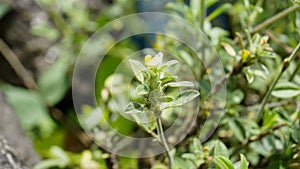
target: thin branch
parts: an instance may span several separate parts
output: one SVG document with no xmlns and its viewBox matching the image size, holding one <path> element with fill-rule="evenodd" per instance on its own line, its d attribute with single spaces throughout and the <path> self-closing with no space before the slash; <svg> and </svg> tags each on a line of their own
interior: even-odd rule
<svg viewBox="0 0 300 169">
<path fill-rule="evenodd" d="M 299 6 L 296 4 L 288 8 L 269 18 L 263 22 L 259 24 L 252 29 L 251 33 L 255 33 L 260 31 L 266 27 L 272 24 L 276 21 L 282 18 L 283 18 L 289 14 L 297 10 L 298 8 L 299 10 Z"/>
<path fill-rule="evenodd" d="M 283 42 L 277 37 L 269 30 L 266 30 L 264 33 L 270 37 L 270 39 L 271 39 L 277 44 L 283 48 L 286 52 L 287 53 L 289 54 L 292 53 L 293 50 L 294 49 Z"/>
<path fill-rule="evenodd" d="M 290 56 L 284 60 L 280 68 L 280 71 L 273 81 L 268 89 L 267 93 L 265 95 L 261 104 L 261 106 L 255 117 L 256 117 L 256 121 L 259 121 L 262 117 L 264 109 L 266 105 L 269 100 L 270 97 L 273 90 L 283 73 L 289 66 L 290 64 L 295 58 L 300 49 L 300 43 L 299 43 Z"/>
<path fill-rule="evenodd" d="M 296 4 L 288 8 L 269 18 L 264 21 L 256 26 L 251 30 L 250 31 L 251 34 L 256 33 L 262 30 L 272 24 L 276 21 L 283 18 L 289 14 L 297 10 L 298 8 L 299 10 L 299 5 Z M 233 41 L 234 44 L 238 43 L 239 39 L 236 37 Z M 245 34 L 242 34 L 241 37 L 244 38 L 245 38 Z"/>
<path fill-rule="evenodd" d="M 286 105 L 294 103 L 293 101 L 287 100 L 283 100 L 283 101 L 271 103 L 267 103 L 265 107 L 268 108 L 273 108 Z M 246 110 L 247 111 L 252 111 L 260 109 L 260 105 L 261 107 L 260 103 L 259 105 L 255 105 L 247 107 Z"/>
<path fill-rule="evenodd" d="M 38 86 L 35 81 L 31 74 L 29 73 L 20 61 L 16 55 L 2 39 L 0 37 L 0 51 L 4 57 L 14 70 L 19 77 L 20 77 L 24 84 L 27 88 L 33 90 L 37 90 L 38 88 Z"/>
<path fill-rule="evenodd" d="M 161 119 L 159 116 L 156 120 L 157 130 L 158 134 L 160 138 L 160 142 L 162 143 L 166 151 L 167 157 L 168 155 L 169 163 L 169 168 L 171 169 L 174 163 L 174 161 L 173 157 L 170 152 L 170 149 L 166 140 L 163 130 Z"/>
<path fill-rule="evenodd" d="M 266 136 L 273 133 L 275 131 L 287 125 L 286 123 L 281 123 L 283 124 L 280 124 L 274 127 L 270 130 L 263 132 L 256 136 L 250 137 L 247 143 L 254 142 L 260 140 Z"/>
</svg>

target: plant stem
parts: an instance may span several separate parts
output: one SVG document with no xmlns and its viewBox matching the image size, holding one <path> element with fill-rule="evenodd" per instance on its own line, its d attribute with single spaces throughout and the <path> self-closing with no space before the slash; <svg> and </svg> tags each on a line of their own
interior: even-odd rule
<svg viewBox="0 0 300 169">
<path fill-rule="evenodd" d="M 276 21 L 280 19 L 297 10 L 298 8 L 299 10 L 299 5 L 296 4 L 286 9 L 271 17 L 254 27 L 251 31 L 250 29 L 250 33 L 256 33 L 260 31 L 266 27 L 270 25 Z M 233 41 L 234 44 L 238 43 L 239 39 L 236 37 Z M 242 34 L 241 37 L 244 38 L 245 38 L 245 34 Z"/>
<path fill-rule="evenodd" d="M 268 89 L 268 90 L 264 97 L 259 110 L 256 115 L 256 118 L 255 116 L 257 123 L 262 117 L 265 106 L 267 103 L 270 97 L 273 90 L 280 78 L 284 72 L 289 66 L 292 61 L 293 61 L 297 54 L 300 49 L 300 44 L 299 42 L 297 46 L 289 57 L 285 59 L 284 60 L 281 66 L 279 74 L 277 75 L 273 81 Z"/>
<path fill-rule="evenodd" d="M 276 21 L 286 16 L 290 13 L 300 8 L 299 7 L 297 4 L 294 5 L 284 10 L 273 16 L 261 23 L 254 27 L 252 31 L 251 32 L 251 33 L 255 33 L 260 31 L 266 27 L 270 25 Z"/>
<path fill-rule="evenodd" d="M 164 147 L 166 151 L 167 156 L 169 160 L 169 168 L 171 169 L 173 165 L 174 161 L 173 157 L 170 152 L 170 149 L 166 140 L 163 129 L 161 119 L 159 116 L 156 120 L 157 130 L 157 132 L 160 138 L 160 141 Z"/>
<path fill-rule="evenodd" d="M 202 25 L 200 25 L 202 29 L 203 29 L 206 16 L 206 9 L 205 0 L 201 0 L 200 4 L 201 3 L 200 5 L 202 6 L 200 6 L 201 10 L 202 14 L 201 12 L 200 23 Z"/>
<path fill-rule="evenodd" d="M 0 52 L 4 57 L 13 69 L 15 72 L 23 82 L 25 86 L 29 89 L 33 90 L 37 90 L 38 88 L 38 86 L 31 74 L 28 71 L 23 65 L 20 61 L 19 59 L 9 46 L 0 38 Z"/>
</svg>

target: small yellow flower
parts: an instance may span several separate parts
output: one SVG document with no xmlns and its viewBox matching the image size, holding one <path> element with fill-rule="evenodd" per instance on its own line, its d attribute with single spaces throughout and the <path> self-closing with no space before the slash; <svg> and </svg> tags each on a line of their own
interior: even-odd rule
<svg viewBox="0 0 300 169">
<path fill-rule="evenodd" d="M 242 55 L 242 60 L 244 63 L 248 61 L 251 53 L 250 52 L 249 50 L 243 49 L 242 52 L 241 57 Z"/>
<path fill-rule="evenodd" d="M 150 55 L 146 55 L 144 59 L 146 65 L 148 65 L 148 63 L 152 60 L 152 56 Z"/>
<path fill-rule="evenodd" d="M 202 149 L 206 152 L 210 151 L 208 150 L 210 149 L 206 146 Z"/>
</svg>

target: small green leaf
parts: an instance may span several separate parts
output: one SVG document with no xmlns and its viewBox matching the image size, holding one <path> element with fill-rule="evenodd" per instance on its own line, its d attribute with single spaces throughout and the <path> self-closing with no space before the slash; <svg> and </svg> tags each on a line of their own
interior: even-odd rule
<svg viewBox="0 0 300 169">
<path fill-rule="evenodd" d="M 240 154 L 240 169 L 248 169 L 248 164 L 249 164 L 247 160 L 243 154 Z"/>
<path fill-rule="evenodd" d="M 159 80 L 163 83 L 165 83 L 173 81 L 178 77 L 176 76 L 167 76 Z"/>
<path fill-rule="evenodd" d="M 245 69 L 244 70 L 244 71 L 246 78 L 248 82 L 248 83 L 252 83 L 254 80 L 254 76 L 252 71 L 248 68 L 247 68 Z"/>
<path fill-rule="evenodd" d="M 141 104 L 137 103 L 130 102 L 132 103 L 128 103 L 130 104 L 126 107 L 125 112 L 125 113 L 130 114 L 137 114 L 143 112 L 143 106 Z"/>
<path fill-rule="evenodd" d="M 147 86 L 143 85 L 139 85 L 139 87 L 138 85 L 135 91 L 137 95 L 144 95 L 148 94 L 150 90 Z"/>
<path fill-rule="evenodd" d="M 220 169 L 234 169 L 234 164 L 233 166 L 232 160 L 231 162 L 228 158 L 221 156 L 217 156 L 214 161 L 216 165 L 217 168 Z"/>
<path fill-rule="evenodd" d="M 165 87 L 195 87 L 195 86 L 192 82 L 186 81 L 181 81 L 179 82 L 170 82 L 166 84 L 165 83 Z"/>
<path fill-rule="evenodd" d="M 166 68 L 178 63 L 178 61 L 176 60 L 171 60 L 163 64 L 162 68 Z"/>
<path fill-rule="evenodd" d="M 195 154 L 190 153 L 186 153 L 182 155 L 182 159 L 183 158 L 191 160 L 195 160 L 197 157 L 196 158 Z"/>
<path fill-rule="evenodd" d="M 23 88 L 15 87 L 9 85 L 5 85 L 4 87 L 3 85 L 3 90 L 7 98 L 8 102 L 9 102 L 19 118 L 22 126 L 23 127 L 28 131 L 32 130 L 32 129 L 37 127 L 41 132 L 41 133 L 46 135 L 53 131 L 55 126 L 55 125 L 49 114 L 46 104 L 43 102 L 43 98 L 37 92 L 24 89 Z"/>
<path fill-rule="evenodd" d="M 194 153 L 202 153 L 202 145 L 199 139 L 195 138 L 193 140 L 193 147 Z"/>
<path fill-rule="evenodd" d="M 140 62 L 135 60 L 129 59 L 129 63 L 131 64 L 131 67 L 138 81 L 139 80 L 142 84 L 144 81 L 143 71 L 147 70 L 146 69 L 146 67 Z"/>
<path fill-rule="evenodd" d="M 285 99 L 295 97 L 299 95 L 300 95 L 300 89 L 296 90 L 276 90 L 272 91 L 272 95 L 275 97 Z"/>
<path fill-rule="evenodd" d="M 242 133 L 244 133 L 244 129 L 243 128 L 235 119 L 232 119 L 228 121 L 228 124 L 230 128 L 233 132 L 236 137 L 240 142 L 244 142 L 245 138 L 244 134 Z"/>
<path fill-rule="evenodd" d="M 68 73 L 70 67 L 72 63 L 71 58 L 68 56 L 64 56 L 59 59 L 44 72 L 42 74 L 38 81 L 38 85 L 40 89 L 41 93 L 47 102 L 49 104 L 54 105 L 60 101 L 65 95 L 65 94 L 69 88 Z"/>
<path fill-rule="evenodd" d="M 214 151 L 214 156 L 223 156 L 227 158 L 229 157 L 229 153 L 227 148 L 224 143 L 218 140 L 215 142 Z"/>
<path fill-rule="evenodd" d="M 183 92 L 173 101 L 164 105 L 163 103 L 162 105 L 162 109 L 170 108 L 175 107 L 182 106 L 182 105 L 187 103 L 191 101 L 200 95 L 200 93 L 198 91 L 194 90 L 187 90 Z"/>
<path fill-rule="evenodd" d="M 279 98 L 290 98 L 300 95 L 300 86 L 294 83 L 286 81 L 280 81 L 275 87 L 273 91 L 272 90 L 272 95 Z"/>
<path fill-rule="evenodd" d="M 164 53 L 160 52 L 148 63 L 148 66 L 157 66 L 158 67 L 162 65 L 163 59 L 163 54 Z"/>
<path fill-rule="evenodd" d="M 161 96 L 160 98 L 159 96 L 159 101 L 162 102 L 170 102 L 174 100 L 175 99 L 169 96 Z"/>
</svg>

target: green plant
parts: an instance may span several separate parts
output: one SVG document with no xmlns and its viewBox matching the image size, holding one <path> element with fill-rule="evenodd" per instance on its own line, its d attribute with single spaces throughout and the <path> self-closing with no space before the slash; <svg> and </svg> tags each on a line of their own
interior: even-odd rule
<svg viewBox="0 0 300 169">
<path fill-rule="evenodd" d="M 143 119 L 147 119 L 145 121 L 149 123 L 155 119 L 157 133 L 159 141 L 164 147 L 168 156 L 170 169 L 172 167 L 174 162 L 173 157 L 170 152 L 170 149 L 165 137 L 161 119 L 160 115 L 167 109 L 178 107 L 191 101 L 196 98 L 200 93 L 196 90 L 186 90 L 182 91 L 175 97 L 168 95 L 166 91 L 169 88 L 194 87 L 194 83 L 187 81 L 181 81 L 177 82 L 175 77 L 170 75 L 163 70 L 179 62 L 175 60 L 166 61 L 168 62 L 163 63 L 163 53 L 159 52 L 153 59 L 151 55 L 145 56 L 145 66 L 140 62 L 136 60 L 129 60 L 132 69 L 135 75 L 136 80 L 138 80 L 140 84 L 136 88 L 136 93 L 142 97 L 143 97 L 142 101 L 138 103 L 136 102 L 131 102 L 127 108 L 126 107 L 125 113 L 132 115 L 138 123 Z M 140 123 L 143 127 L 147 128 L 144 124 Z"/>
</svg>

